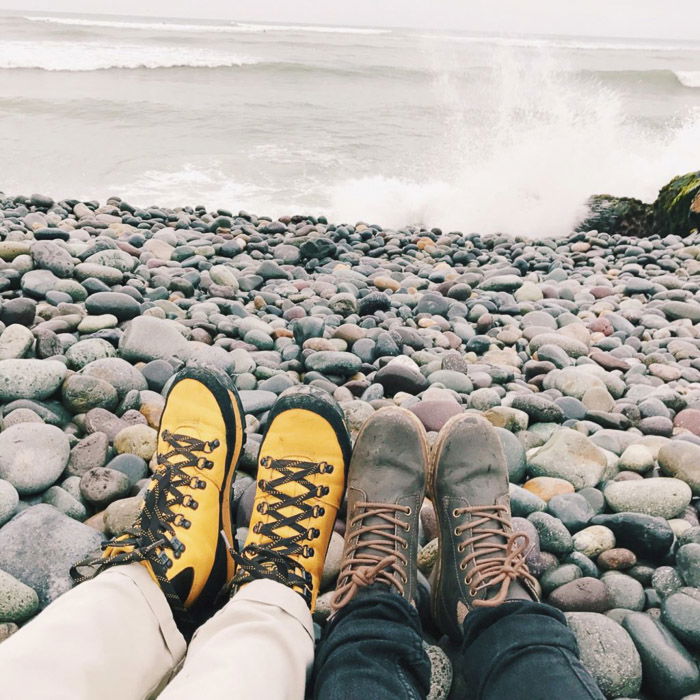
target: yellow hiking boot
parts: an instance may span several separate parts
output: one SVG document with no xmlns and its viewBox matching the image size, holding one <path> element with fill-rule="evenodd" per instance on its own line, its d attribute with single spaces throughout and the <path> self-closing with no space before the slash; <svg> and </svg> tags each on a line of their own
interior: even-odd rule
<svg viewBox="0 0 700 700">
<path fill-rule="evenodd" d="M 337 512 L 344 495 L 346 472 L 351 450 L 351 443 L 340 410 L 329 395 L 305 387 L 279 398 L 271 410 L 267 429 L 260 448 L 257 486 L 248 537 L 240 554 L 233 554 L 239 567 L 232 583 L 239 586 L 254 580 L 264 578 L 278 581 L 298 592 L 313 611 L 318 592 L 325 559 Z"/>
<path fill-rule="evenodd" d="M 142 507 L 133 528 L 104 544 L 102 558 L 79 563 L 72 571 L 73 578 L 78 583 L 111 566 L 136 562 L 143 564 L 164 593 L 179 623 L 188 624 L 210 611 L 216 596 L 234 574 L 235 566 L 229 548 L 233 540 L 231 511 L 232 481 L 245 438 L 243 409 L 232 382 L 225 374 L 208 369 L 187 368 L 176 375 L 169 390 L 160 425 L 157 446 L 157 468 L 147 489 Z M 93 575 L 84 575 L 78 570 L 83 567 L 93 568 Z"/>
</svg>

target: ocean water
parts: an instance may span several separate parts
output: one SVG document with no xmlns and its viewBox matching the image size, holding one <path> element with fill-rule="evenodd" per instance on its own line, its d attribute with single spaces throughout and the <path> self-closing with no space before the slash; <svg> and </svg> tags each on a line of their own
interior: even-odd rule
<svg viewBox="0 0 700 700">
<path fill-rule="evenodd" d="M 605 192 L 651 200 L 673 175 L 700 168 L 700 43 L 579 37 L 489 36 L 410 30 L 362 29 L 183 20 L 47 15 L 0 15 L 0 190 L 13 194 L 47 193 L 53 196 L 103 200 L 116 194 L 139 206 L 201 204 L 274 216 L 297 213 L 325 214 L 334 221 L 368 221 L 392 227 L 419 223 L 451 229 L 542 236 L 568 232 L 580 217 L 588 195 Z"/>
</svg>

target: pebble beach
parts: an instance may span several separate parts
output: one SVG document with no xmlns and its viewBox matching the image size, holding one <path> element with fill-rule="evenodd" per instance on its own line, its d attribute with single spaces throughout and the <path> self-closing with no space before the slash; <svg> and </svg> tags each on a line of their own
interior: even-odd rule
<svg viewBox="0 0 700 700">
<path fill-rule="evenodd" d="M 508 464 L 514 527 L 525 531 L 533 544 L 527 562 L 540 583 L 543 600 L 565 612 L 587 666 L 608 698 L 682 699 L 700 698 L 700 233 L 696 230 L 662 230 L 642 236 L 590 228 L 539 239 L 415 227 L 390 229 L 374 223 L 331 223 L 321 216 L 266 217 L 227 209 L 135 207 L 116 197 L 103 202 L 0 195 L 0 641 L 71 587 L 69 567 L 132 524 L 154 463 L 157 429 L 170 378 L 185 365 L 213 366 L 233 376 L 247 414 L 247 442 L 234 487 L 237 539 L 243 542 L 252 506 L 258 450 L 268 411 L 279 395 L 299 384 L 313 385 L 336 397 L 354 438 L 365 420 L 381 407 L 396 404 L 415 412 L 433 440 L 448 419 L 462 411 L 476 412 L 496 426 Z M 426 498 L 421 513 L 419 609 L 433 666 L 431 699 L 448 699 L 452 683 L 449 646 L 437 637 L 428 610 L 430 575 L 437 553 L 437 528 L 433 504 Z M 315 619 L 318 633 L 325 624 L 342 554 L 344 519 L 339 518 L 332 538 Z"/>
</svg>

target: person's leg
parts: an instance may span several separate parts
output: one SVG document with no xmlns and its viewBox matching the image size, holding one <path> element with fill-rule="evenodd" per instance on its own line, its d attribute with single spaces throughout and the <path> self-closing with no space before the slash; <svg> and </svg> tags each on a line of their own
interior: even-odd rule
<svg viewBox="0 0 700 700">
<path fill-rule="evenodd" d="M 140 700 L 158 690 L 185 652 L 185 639 L 178 629 L 193 630 L 201 616 L 211 615 L 211 601 L 227 580 L 234 563 L 221 532 L 230 529 L 230 493 L 234 470 L 243 444 L 242 411 L 230 378 L 211 372 L 188 369 L 178 374 L 171 386 L 161 420 L 157 450 L 157 471 L 152 477 L 134 527 L 105 544 L 103 556 L 77 564 L 71 572 L 79 586 L 57 600 L 29 624 L 0 646 L 0 674 L 5 689 L 6 679 L 11 679 L 18 699 L 103 697 Z"/>
<path fill-rule="evenodd" d="M 351 443 L 340 411 L 329 395 L 308 390 L 301 390 L 281 397 L 271 411 L 268 426 L 260 448 L 254 508 L 245 545 L 241 553 L 234 555 L 238 569 L 232 581 L 235 594 L 223 609 L 201 627 L 194 636 L 183 669 L 161 696 L 165 700 L 190 700 L 194 694 L 210 699 L 232 697 L 238 700 L 302 700 L 314 653 L 311 611 L 319 591 L 321 575 L 337 512 L 343 497 Z"/>
<path fill-rule="evenodd" d="M 366 422 L 356 442 L 349 473 L 348 490 L 348 516 L 343 560 L 333 605 L 334 614 L 318 650 L 314 676 L 314 696 L 322 700 L 367 700 L 371 698 L 390 698 L 415 700 L 427 697 L 430 681 L 430 663 L 423 648 L 418 614 L 411 603 L 415 596 L 418 516 L 423 499 L 427 466 L 427 446 L 423 427 L 414 415 L 402 409 L 393 407 L 380 410 Z"/>
<path fill-rule="evenodd" d="M 464 622 L 464 639 L 459 656 L 460 662 L 457 672 L 461 674 L 465 687 L 470 689 L 470 696 L 477 700 L 549 700 L 554 696 L 574 700 L 602 700 L 604 696 L 592 677 L 579 660 L 577 643 L 561 612 L 545 604 L 525 600 L 508 602 L 493 608 L 482 608 L 469 613 Z"/>
<path fill-rule="evenodd" d="M 463 414 L 452 419 L 442 428 L 435 447 L 432 489 L 439 528 L 440 551 L 434 578 L 432 607 L 435 621 L 439 628 L 462 646 L 454 668 L 457 679 L 475 700 L 525 699 L 536 700 L 561 696 L 569 700 L 603 699 L 593 679 L 579 662 L 576 642 L 561 613 L 539 602 L 539 584 L 529 572 L 524 560 L 529 544 L 525 533 L 513 532 L 509 502 L 507 468 L 498 437 L 490 423 L 477 415 Z"/>
<path fill-rule="evenodd" d="M 178 630 L 165 598 L 144 567 L 133 564 L 115 568 L 102 574 L 61 596 L 38 616 L 0 645 L 0 675 L 3 697 L 25 700 L 93 700 L 97 697 L 107 700 L 139 700 L 155 696 L 185 654 L 185 640 Z"/>
<path fill-rule="evenodd" d="M 307 678 L 314 660 L 314 638 L 310 611 L 301 596 L 291 589 L 275 581 L 263 579 L 251 582 L 243 588 L 214 616 L 197 631 L 190 645 L 185 663 L 181 671 L 159 697 L 163 700 L 228 697 L 242 699 L 255 698 L 281 700 L 303 699 Z"/>
<path fill-rule="evenodd" d="M 416 609 L 402 597 L 381 584 L 375 584 L 359 592 L 333 619 L 325 631 L 317 653 L 314 676 L 314 697 L 320 700 L 340 700 L 382 698 L 417 700 L 427 697 L 430 684 L 430 663 L 422 645 L 421 628 Z"/>
</svg>

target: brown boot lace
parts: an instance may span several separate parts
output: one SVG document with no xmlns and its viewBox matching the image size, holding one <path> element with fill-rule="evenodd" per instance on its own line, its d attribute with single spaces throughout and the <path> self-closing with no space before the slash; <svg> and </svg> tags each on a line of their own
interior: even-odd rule
<svg viewBox="0 0 700 700">
<path fill-rule="evenodd" d="M 347 528 L 355 543 L 346 550 L 338 579 L 338 584 L 331 606 L 331 611 L 336 612 L 350 602 L 360 589 L 376 582 L 382 582 L 394 587 L 402 596 L 407 582 L 406 567 L 409 561 L 403 551 L 409 548 L 405 538 L 395 534 L 396 526 L 409 532 L 410 526 L 397 518 L 396 513 L 412 514 L 410 507 L 383 503 L 359 502 L 354 505 L 359 513 L 348 521 Z M 362 525 L 363 521 L 372 518 L 379 518 L 381 522 L 376 522 L 371 525 Z M 356 531 L 351 530 L 359 522 L 360 526 Z M 368 534 L 372 539 L 362 539 Z"/>
<path fill-rule="evenodd" d="M 510 512 L 507 506 L 499 505 L 455 508 L 453 512 L 454 517 L 469 514 L 473 517 L 468 524 L 455 527 L 454 533 L 458 537 L 468 530 L 472 531 L 472 535 L 459 544 L 457 550 L 461 553 L 473 545 L 473 551 L 466 555 L 460 563 L 460 570 L 467 571 L 464 581 L 469 587 L 470 596 L 474 598 L 481 590 L 499 586 L 497 593 L 485 599 L 475 599 L 470 603 L 476 607 L 496 607 L 507 599 L 510 583 L 518 579 L 528 582 L 533 587 L 537 586 L 536 580 L 530 573 L 525 561 L 525 557 L 530 548 L 530 540 L 525 532 L 511 532 Z M 504 542 L 495 542 L 491 539 L 494 535 Z"/>
</svg>

